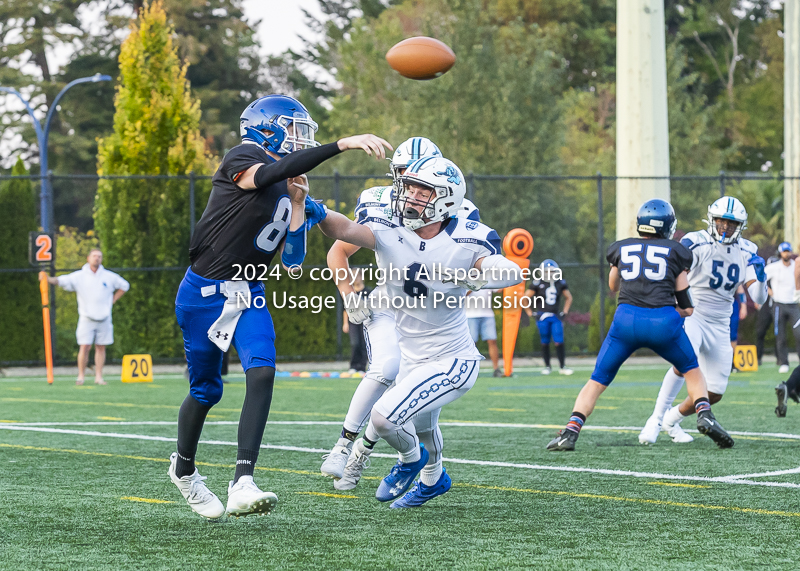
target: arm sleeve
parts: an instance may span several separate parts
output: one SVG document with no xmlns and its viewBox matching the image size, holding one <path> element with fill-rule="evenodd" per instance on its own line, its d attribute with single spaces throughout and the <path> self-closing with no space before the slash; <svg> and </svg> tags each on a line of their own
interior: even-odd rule
<svg viewBox="0 0 800 571">
<path fill-rule="evenodd" d="M 271 164 L 265 164 L 258 169 L 254 178 L 257 188 L 263 188 L 285 179 L 295 177 L 306 173 L 330 158 L 342 152 L 335 142 L 317 147 L 296 151 Z"/>
<path fill-rule="evenodd" d="M 516 285 L 522 281 L 522 269 L 515 263 L 501 255 L 497 254 L 484 257 L 481 267 L 483 279 L 487 280 L 486 285 L 481 289 L 499 289 Z"/>
<path fill-rule="evenodd" d="M 748 293 L 755 304 L 762 305 L 766 302 L 768 297 L 767 286 L 766 282 L 759 282 L 755 277 L 755 271 L 750 267 L 748 267 L 746 273 L 747 276 L 746 281 L 755 280 L 747 289 Z"/>
</svg>

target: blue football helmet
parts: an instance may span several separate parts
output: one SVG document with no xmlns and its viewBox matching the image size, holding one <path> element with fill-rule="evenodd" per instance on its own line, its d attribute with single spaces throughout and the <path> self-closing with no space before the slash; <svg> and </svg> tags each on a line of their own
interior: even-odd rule
<svg viewBox="0 0 800 571">
<path fill-rule="evenodd" d="M 542 275 L 542 281 L 553 282 L 556 278 L 556 274 L 555 270 L 559 269 L 558 264 L 554 260 L 550 259 L 546 259 L 542 261 L 539 267 L 541 271 Z"/>
<path fill-rule="evenodd" d="M 248 141 L 255 142 L 267 150 L 282 156 L 297 150 L 319 146 L 314 139 L 318 126 L 312 119 L 307 109 L 297 100 L 289 96 L 273 94 L 257 99 L 245 109 L 240 118 L 240 134 L 243 142 Z"/>
<path fill-rule="evenodd" d="M 677 220 L 674 209 L 670 203 L 661 199 L 651 199 L 643 204 L 640 208 L 637 214 L 637 230 L 640 235 L 654 235 L 659 238 L 672 239 L 676 229 L 677 224 Z"/>
</svg>

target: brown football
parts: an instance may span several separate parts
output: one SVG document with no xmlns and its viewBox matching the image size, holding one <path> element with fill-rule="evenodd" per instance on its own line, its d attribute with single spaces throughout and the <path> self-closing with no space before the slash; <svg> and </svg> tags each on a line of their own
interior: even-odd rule
<svg viewBox="0 0 800 571">
<path fill-rule="evenodd" d="M 449 70 L 455 64 L 456 56 L 449 46 L 436 39 L 428 37 L 412 37 L 398 43 L 389 50 L 385 56 L 389 65 L 404 77 L 417 80 L 429 80 L 440 76 Z"/>
</svg>

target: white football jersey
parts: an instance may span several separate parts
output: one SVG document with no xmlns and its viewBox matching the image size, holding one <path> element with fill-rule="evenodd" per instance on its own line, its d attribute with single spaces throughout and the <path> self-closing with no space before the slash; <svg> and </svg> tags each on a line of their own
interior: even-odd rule
<svg viewBox="0 0 800 571">
<path fill-rule="evenodd" d="M 473 267 L 478 259 L 500 253 L 501 245 L 498 233 L 477 221 L 461 218 L 455 218 L 446 222 L 442 231 L 431 239 L 423 240 L 414 232 L 396 224 L 393 219 L 373 220 L 366 222 L 374 232 L 376 241 L 376 259 L 378 266 L 386 275 L 386 293 L 395 311 L 399 345 L 403 359 L 412 362 L 430 361 L 445 358 L 482 359 L 469 332 L 464 301 L 466 290 L 451 283 L 442 283 L 442 272 L 458 269 L 467 271 Z"/>
<path fill-rule="evenodd" d="M 754 267 L 748 265 L 750 258 L 757 253 L 757 246 L 750 241 L 742 238 L 732 244 L 723 244 L 714 240 L 705 229 L 687 234 L 680 240 L 693 254 L 693 263 L 688 275 L 695 308 L 694 312 L 709 320 L 729 322 L 734 298 L 737 288 L 744 283 L 756 279 Z"/>
<path fill-rule="evenodd" d="M 373 228 L 373 224 L 400 226 L 400 220 L 394 215 L 392 202 L 394 197 L 394 191 L 392 186 L 384 186 L 380 187 L 373 187 L 365 190 L 360 194 L 354 211 L 356 223 L 365 224 Z M 476 204 L 465 198 L 456 216 L 479 222 L 480 214 Z M 385 286 L 378 286 L 372 292 L 371 297 L 373 301 L 382 296 L 388 296 Z"/>
</svg>

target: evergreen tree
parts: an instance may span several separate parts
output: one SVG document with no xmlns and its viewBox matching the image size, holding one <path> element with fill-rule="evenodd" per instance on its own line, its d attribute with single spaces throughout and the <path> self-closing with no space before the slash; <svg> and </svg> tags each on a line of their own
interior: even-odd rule
<svg viewBox="0 0 800 571">
<path fill-rule="evenodd" d="M 0 273 L 0 329 L 9 333 L 0 346 L 0 361 L 25 360 L 40 360 L 44 357 L 41 301 L 36 273 Z M 28 233 L 36 230 L 36 193 L 30 179 L 7 179 L 0 184 L 0 242 L 3 246 L 0 250 L 0 268 L 11 268 L 16 269 L 29 267 L 28 256 Z M 29 175 L 19 158 L 10 173 L 16 176 Z"/>
<path fill-rule="evenodd" d="M 200 113 L 199 101 L 192 97 L 186 77 L 186 65 L 182 65 L 172 40 L 173 29 L 168 23 L 162 2 L 156 1 L 144 7 L 138 20 L 131 23 L 131 33 L 122 46 L 119 60 L 120 78 L 115 101 L 114 133 L 99 142 L 98 175 L 170 175 L 205 174 L 211 172 L 210 159 L 199 131 Z M 189 220 L 188 183 L 183 181 L 103 179 L 99 184 L 96 202 L 95 227 L 103 247 L 106 265 L 120 267 L 157 267 L 184 266 L 188 264 Z M 175 356 L 181 353 L 180 336 L 173 312 L 174 299 L 180 274 L 166 272 L 135 272 L 125 277 L 131 282 L 131 291 L 115 312 L 120 350 L 131 353 L 146 347 L 156 354 Z"/>
</svg>

